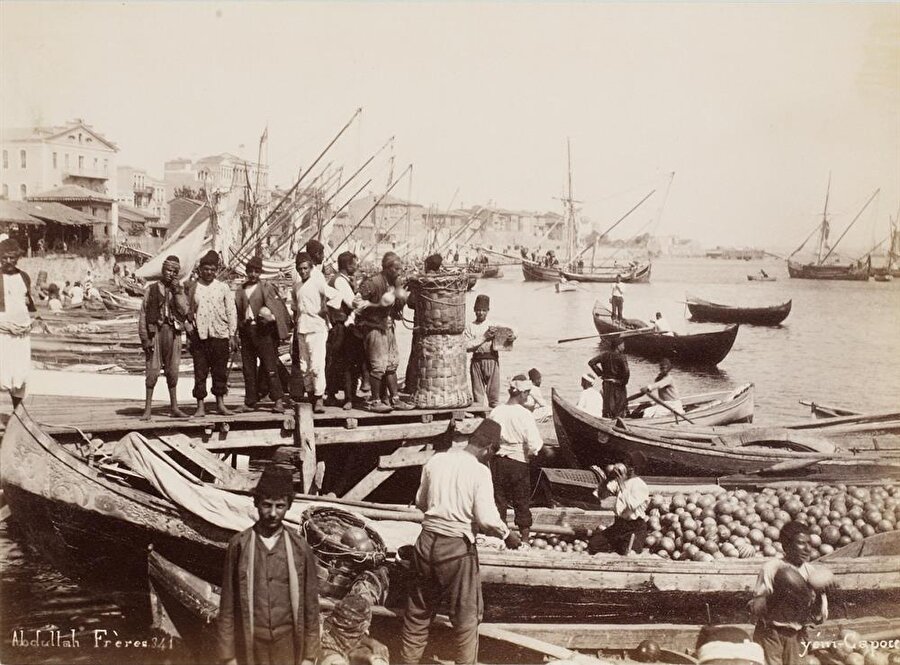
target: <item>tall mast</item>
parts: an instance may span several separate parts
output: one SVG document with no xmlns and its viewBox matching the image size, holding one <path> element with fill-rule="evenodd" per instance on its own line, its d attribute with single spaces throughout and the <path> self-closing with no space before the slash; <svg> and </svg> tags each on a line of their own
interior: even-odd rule
<svg viewBox="0 0 900 665">
<path fill-rule="evenodd" d="M 577 236 L 575 221 L 574 206 L 572 186 L 571 151 L 570 140 L 568 136 L 567 139 L 568 184 L 568 194 L 567 203 L 569 219 L 568 226 L 569 231 L 566 262 L 573 260 Z"/>
<path fill-rule="evenodd" d="M 819 244 L 817 254 L 817 263 L 821 265 L 823 258 L 822 259 L 823 252 L 827 249 L 827 245 L 829 230 L 829 226 L 827 218 L 827 209 L 830 191 L 831 173 L 829 172 L 828 184 L 827 186 L 825 204 L 823 212 L 823 219 L 820 228 L 820 233 Z"/>
</svg>

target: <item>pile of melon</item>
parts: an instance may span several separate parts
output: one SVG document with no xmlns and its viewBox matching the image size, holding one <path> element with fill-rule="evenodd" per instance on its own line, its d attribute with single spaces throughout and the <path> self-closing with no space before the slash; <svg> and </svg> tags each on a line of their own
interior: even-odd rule
<svg viewBox="0 0 900 665">
<path fill-rule="evenodd" d="M 837 548 L 873 535 L 897 529 L 900 524 L 900 485 L 883 485 L 862 487 L 842 485 L 832 486 L 810 486 L 786 488 L 768 488 L 755 492 L 740 489 L 719 493 L 679 493 L 672 495 L 652 494 L 648 514 L 648 532 L 644 552 L 668 559 L 686 561 L 710 561 L 729 558 L 782 557 L 783 551 L 779 540 L 780 530 L 790 520 L 798 520 L 807 524 L 811 532 L 812 559 L 831 553 Z M 565 536 L 540 534 L 540 525 L 534 525 L 534 535 L 527 541 L 530 548 L 562 553 L 587 554 L 587 540 Z"/>
<path fill-rule="evenodd" d="M 784 555 L 779 540 L 780 530 L 788 521 L 797 520 L 808 524 L 813 558 L 831 553 L 837 548 L 878 533 L 894 530 L 900 522 L 900 486 L 849 487 L 845 485 L 821 486 L 784 489 L 766 488 L 759 492 L 734 490 L 719 494 L 676 494 L 672 496 L 653 495 L 650 503 L 646 549 L 662 557 L 677 560 L 709 561 L 727 558 L 775 557 Z"/>
</svg>

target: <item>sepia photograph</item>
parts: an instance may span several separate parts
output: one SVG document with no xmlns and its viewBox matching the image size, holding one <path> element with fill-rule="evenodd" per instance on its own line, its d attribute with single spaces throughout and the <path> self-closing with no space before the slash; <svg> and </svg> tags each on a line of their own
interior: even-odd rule
<svg viewBox="0 0 900 665">
<path fill-rule="evenodd" d="M 399 664 L 900 665 L 900 2 L 321 1 L 0 0 L 0 663 L 7 665 L 382 665 Z"/>
</svg>

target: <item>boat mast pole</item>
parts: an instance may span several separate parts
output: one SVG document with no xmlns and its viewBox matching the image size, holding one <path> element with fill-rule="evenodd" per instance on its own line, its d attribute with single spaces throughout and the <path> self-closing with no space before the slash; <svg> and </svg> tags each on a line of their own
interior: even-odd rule
<svg viewBox="0 0 900 665">
<path fill-rule="evenodd" d="M 859 218 L 868 206 L 880 192 L 880 187 L 873 192 L 873 193 L 862 208 L 857 214 L 838 239 L 833 246 L 823 258 L 820 264 L 828 258 L 846 234 Z"/>
<path fill-rule="evenodd" d="M 567 160 L 568 194 L 567 203 L 569 219 L 569 232 L 567 245 L 567 266 L 570 270 L 572 266 L 568 264 L 574 260 L 574 256 L 576 240 L 576 230 L 572 186 L 571 151 L 570 138 L 567 136 Z"/>
<path fill-rule="evenodd" d="M 829 229 L 827 218 L 827 209 L 830 192 L 831 172 L 829 172 L 828 184 L 827 186 L 825 203 L 823 213 L 823 219 L 820 228 L 820 235 L 819 244 L 817 252 L 817 263 L 821 264 L 824 259 L 822 257 L 822 252 L 827 248 L 827 240 Z"/>
</svg>

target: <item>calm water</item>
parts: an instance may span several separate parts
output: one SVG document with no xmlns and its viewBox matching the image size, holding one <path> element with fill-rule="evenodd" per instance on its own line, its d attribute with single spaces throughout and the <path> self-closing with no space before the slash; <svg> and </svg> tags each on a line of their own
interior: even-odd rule
<svg viewBox="0 0 900 665">
<path fill-rule="evenodd" d="M 806 411 L 797 400 L 808 399 L 866 410 L 886 410 L 900 408 L 900 281 L 889 283 L 822 282 L 788 279 L 783 263 L 670 259 L 654 263 L 652 284 L 626 286 L 625 316 L 647 319 L 656 311 L 663 312 L 677 331 L 686 332 L 711 327 L 686 321 L 685 294 L 728 304 L 762 305 L 794 300 L 792 313 L 780 328 L 741 327 L 733 350 L 715 371 L 673 370 L 683 395 L 718 390 L 753 381 L 757 389 L 757 423 L 768 423 L 805 417 Z M 80 583 L 52 567 L 5 525 L 0 526 L 0 601 L 0 629 L 4 638 L 0 662 L 123 662 L 122 656 L 88 649 L 41 652 L 14 649 L 10 644 L 13 629 L 77 629 L 84 645 L 93 643 L 92 629 L 118 630 L 121 636 L 149 638 L 144 616 L 114 595 Z M 519 266 L 508 266 L 502 279 L 480 281 L 473 292 L 491 295 L 491 321 L 514 328 L 518 336 L 515 347 L 500 360 L 504 378 L 536 366 L 543 373 L 546 395 L 552 385 L 573 399 L 578 394 L 578 378 L 587 368 L 586 361 L 598 350 L 595 340 L 558 345 L 556 339 L 594 333 L 591 311 L 595 299 L 608 300 L 610 285 L 585 285 L 574 292 L 557 294 L 551 285 L 523 282 Z M 657 370 L 655 364 L 631 357 L 632 383 L 635 387 L 652 380 Z M 177 650 L 129 654 L 131 662 L 180 661 Z M 747 282 L 746 274 L 762 268 L 779 279 L 775 282 Z M 399 341 L 403 355 L 409 351 L 409 333 L 404 330 Z"/>
</svg>

